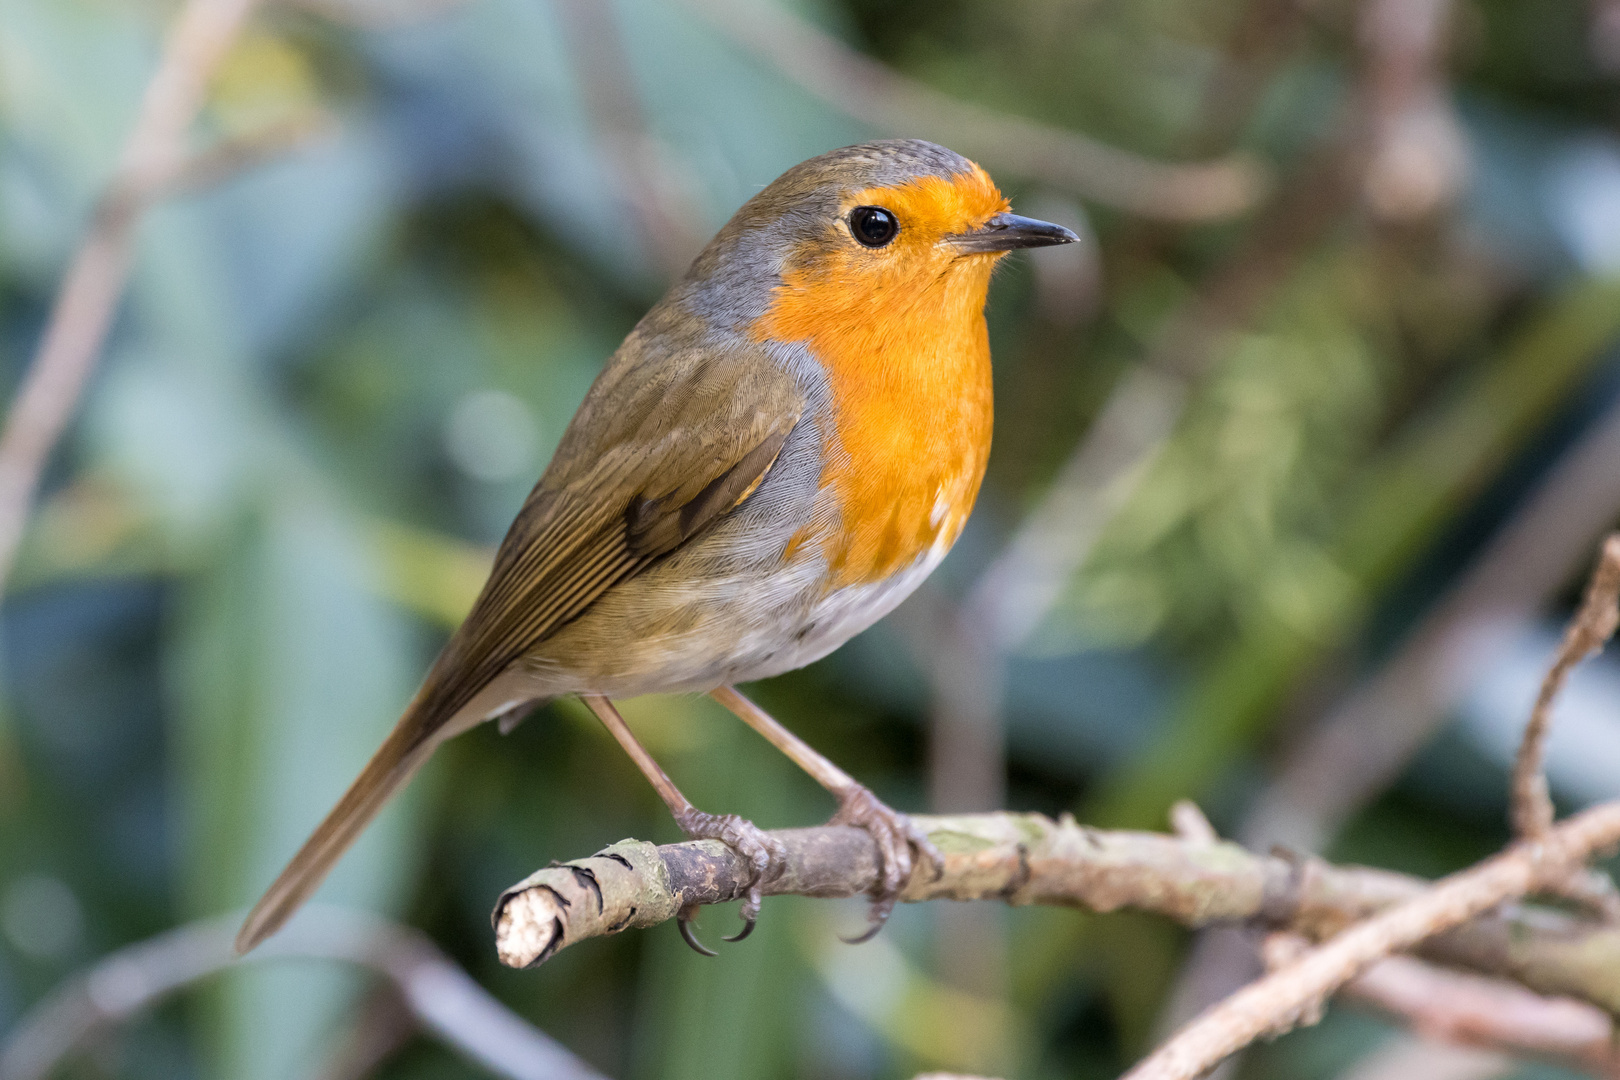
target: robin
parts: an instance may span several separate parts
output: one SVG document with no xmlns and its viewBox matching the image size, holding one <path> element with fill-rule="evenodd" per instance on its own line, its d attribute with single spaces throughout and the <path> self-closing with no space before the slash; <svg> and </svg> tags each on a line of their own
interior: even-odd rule
<svg viewBox="0 0 1620 1080">
<path fill-rule="evenodd" d="M 758 915 L 761 887 L 780 873 L 781 847 L 749 820 L 695 810 L 632 734 L 610 699 L 659 692 L 707 692 L 804 769 L 839 801 L 833 821 L 866 829 L 877 843 L 883 870 L 864 939 L 879 930 L 919 857 L 939 867 L 940 855 L 918 828 L 740 694 L 734 686 L 809 665 L 893 609 L 938 565 L 962 530 L 984 475 L 992 429 L 991 365 L 984 309 L 993 267 L 1010 250 L 1075 242 L 1075 233 L 1016 214 L 983 169 L 948 149 L 923 141 L 893 139 L 839 149 L 793 167 L 745 204 L 626 338 L 593 385 L 501 545 L 483 591 L 380 749 L 247 917 L 235 944 L 244 953 L 276 931 L 313 891 L 378 810 L 446 739 L 493 718 L 506 730 L 542 702 L 577 694 L 633 758 L 689 837 L 720 839 L 750 861 L 755 876 L 741 909 L 745 938 Z"/>
</svg>

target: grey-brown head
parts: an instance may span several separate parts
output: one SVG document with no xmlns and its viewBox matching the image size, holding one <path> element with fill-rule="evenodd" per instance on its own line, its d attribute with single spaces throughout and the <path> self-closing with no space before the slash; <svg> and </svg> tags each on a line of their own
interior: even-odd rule
<svg viewBox="0 0 1620 1080">
<path fill-rule="evenodd" d="M 882 140 L 842 148 L 805 161 L 787 171 L 742 206 L 699 256 L 676 291 L 682 307 L 706 319 L 715 329 L 751 323 L 767 309 L 772 291 L 788 276 L 809 277 L 856 290 L 894 290 L 903 279 L 932 280 L 962 261 L 989 262 L 1013 249 L 1071 243 L 1079 237 L 1062 227 L 1010 213 L 1007 201 L 981 167 L 947 148 L 921 140 Z"/>
</svg>

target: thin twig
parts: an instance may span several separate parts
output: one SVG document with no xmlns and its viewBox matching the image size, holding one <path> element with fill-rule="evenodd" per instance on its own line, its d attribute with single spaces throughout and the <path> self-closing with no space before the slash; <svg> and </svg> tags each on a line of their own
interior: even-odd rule
<svg viewBox="0 0 1620 1080">
<path fill-rule="evenodd" d="M 1259 979 L 1204 1012 L 1126 1074 L 1123 1080 L 1192 1080 L 1257 1039 L 1282 1034 L 1310 1015 L 1333 993 L 1378 960 L 1412 948 L 1507 901 L 1514 900 L 1567 877 L 1596 853 L 1620 844 L 1620 801 L 1595 807 L 1553 826 L 1538 843 L 1519 843 L 1483 863 L 1444 879 L 1424 892 L 1346 930 L 1281 969 Z"/>
<path fill-rule="evenodd" d="M 1219 842 L 1219 835 L 1199 806 L 1191 800 L 1181 799 L 1172 805 L 1169 812 L 1169 817 L 1173 833 L 1185 841 L 1197 844 L 1214 844 Z"/>
<path fill-rule="evenodd" d="M 1256 802 L 1235 837 L 1248 847 L 1321 851 L 1344 822 L 1388 783 L 1446 719 L 1458 697 L 1497 652 L 1489 638 L 1530 617 L 1569 576 L 1620 511 L 1620 472 L 1613 465 L 1620 453 L 1620 408 L 1619 404 L 1600 417 L 1503 527 L 1383 667 L 1317 723 Z M 1252 952 L 1234 942 L 1200 942 L 1183 978 L 1206 988 L 1197 1006 L 1206 1005 L 1251 978 L 1256 970 Z M 1599 874 L 1578 876 L 1559 891 L 1589 910 L 1607 914 L 1616 910 L 1615 896 Z"/>
<path fill-rule="evenodd" d="M 419 933 L 365 915 L 317 906 L 308 909 L 249 958 L 238 957 L 233 946 L 240 915 L 190 924 L 111 954 L 49 995 L 15 1027 L 0 1059 L 0 1080 L 43 1080 L 94 1032 L 128 1021 L 176 991 L 244 963 L 293 958 L 337 960 L 366 967 L 388 978 L 418 1023 L 496 1075 L 513 1080 L 601 1080 L 605 1079 L 551 1038 L 505 1008 Z"/>
<path fill-rule="evenodd" d="M 1537 841 L 1551 828 L 1555 815 L 1544 771 L 1545 741 L 1550 728 L 1552 707 L 1574 667 L 1589 656 L 1596 654 L 1613 635 L 1620 620 L 1620 533 L 1607 537 L 1597 565 L 1588 584 L 1581 606 L 1571 621 L 1542 684 L 1517 755 L 1511 785 L 1511 821 L 1518 837 Z"/>
<path fill-rule="evenodd" d="M 1126 1080 L 1192 1080 L 1260 1037 L 1279 1034 L 1301 1023 L 1314 1023 L 1328 997 L 1376 961 L 1411 948 L 1498 905 L 1537 890 L 1574 895 L 1602 909 L 1614 909 L 1614 890 L 1596 888 L 1584 865 L 1595 852 L 1620 844 L 1620 803 L 1611 801 L 1556 826 L 1540 768 L 1540 744 L 1545 736 L 1551 706 L 1574 664 L 1604 644 L 1620 620 L 1615 601 L 1620 592 L 1620 533 L 1607 539 L 1582 605 L 1549 672 L 1527 728 L 1513 785 L 1514 817 L 1521 839 L 1496 857 L 1450 877 L 1421 894 L 1359 924 L 1209 1007 L 1127 1075 Z"/>
<path fill-rule="evenodd" d="M 901 75 L 773 4 L 740 4 L 732 0 L 687 0 L 688 5 L 728 38 L 761 57 L 794 82 L 833 107 L 888 133 L 929 136 L 977 159 L 990 168 L 1038 179 L 1087 199 L 1150 218 L 1188 222 L 1229 218 L 1249 210 L 1263 197 L 1269 182 L 1264 169 L 1250 157 L 1234 155 L 1209 163 L 1175 164 L 1153 161 L 1078 134 L 955 99 Z"/>
</svg>

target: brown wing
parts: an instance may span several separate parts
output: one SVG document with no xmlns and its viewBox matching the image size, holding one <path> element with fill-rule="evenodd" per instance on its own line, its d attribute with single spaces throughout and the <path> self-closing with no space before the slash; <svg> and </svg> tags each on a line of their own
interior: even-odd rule
<svg viewBox="0 0 1620 1080">
<path fill-rule="evenodd" d="M 529 497 L 500 548 L 491 576 L 473 609 L 427 679 L 424 722 L 444 723 L 508 666 L 586 610 L 605 591 L 683 544 L 752 492 L 774 462 L 803 409 L 803 399 L 792 379 L 759 353 L 750 352 L 726 355 L 698 354 L 678 358 L 674 380 L 666 370 L 623 403 L 606 438 L 564 440 L 557 459 Z M 624 387 L 622 374 L 609 385 L 593 387 L 592 398 Z M 589 397 L 574 425 L 601 412 Z"/>
<path fill-rule="evenodd" d="M 442 653 L 402 718 L 353 784 L 255 906 L 238 934 L 237 949 L 243 953 L 279 928 L 313 891 L 392 793 L 405 783 L 448 733 L 444 727 L 496 676 L 582 612 L 606 591 L 692 538 L 751 493 L 770 468 L 804 409 L 803 397 L 791 377 L 758 352 L 693 350 L 649 357 L 634 334 L 593 386 L 541 481 L 530 495 L 497 554 L 494 569 L 472 611 Z"/>
</svg>

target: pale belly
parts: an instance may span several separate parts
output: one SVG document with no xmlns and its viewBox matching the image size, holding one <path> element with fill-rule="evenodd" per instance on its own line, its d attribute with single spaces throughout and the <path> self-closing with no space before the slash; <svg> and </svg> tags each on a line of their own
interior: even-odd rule
<svg viewBox="0 0 1620 1080">
<path fill-rule="evenodd" d="M 691 575 L 674 565 L 622 584 L 548 641 L 536 655 L 524 659 L 507 682 L 514 697 L 546 697 L 583 692 L 623 698 L 649 693 L 706 692 L 722 685 L 763 679 L 818 661 L 892 610 L 914 591 L 943 558 L 949 546 L 942 542 L 919 557 L 914 564 L 879 582 L 834 587 L 824 558 L 810 551 L 789 565 L 743 567 L 736 573 Z"/>
<path fill-rule="evenodd" d="M 948 545 L 940 544 L 927 552 L 912 566 L 883 581 L 837 588 L 828 592 L 812 605 L 808 619 L 794 632 L 792 646 L 729 678 L 725 682 L 744 682 L 768 677 L 805 666 L 824 657 L 889 613 L 914 592 L 937 566 L 948 550 Z"/>
</svg>

